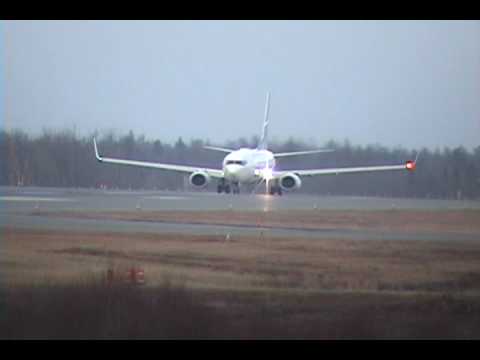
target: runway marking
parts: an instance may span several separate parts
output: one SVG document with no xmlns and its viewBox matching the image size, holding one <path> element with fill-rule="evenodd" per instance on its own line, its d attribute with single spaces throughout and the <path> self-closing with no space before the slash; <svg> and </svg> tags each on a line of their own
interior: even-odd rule
<svg viewBox="0 0 480 360">
<path fill-rule="evenodd" d="M 167 200 L 185 200 L 189 199 L 189 197 L 177 196 L 148 196 L 150 197 L 145 197 L 145 199 L 150 199 Z"/>
<path fill-rule="evenodd" d="M 53 202 L 62 202 L 77 201 L 73 199 L 59 198 L 54 198 L 36 197 L 16 196 L 2 196 L 1 198 L 0 196 L 0 200 L 7 201 L 32 201 Z"/>
</svg>

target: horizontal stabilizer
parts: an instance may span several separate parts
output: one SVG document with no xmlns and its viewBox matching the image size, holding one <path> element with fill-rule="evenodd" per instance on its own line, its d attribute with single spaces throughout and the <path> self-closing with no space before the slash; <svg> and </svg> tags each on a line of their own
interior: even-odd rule
<svg viewBox="0 0 480 360">
<path fill-rule="evenodd" d="M 320 149 L 316 150 L 302 151 L 294 152 L 274 153 L 275 158 L 284 157 L 301 155 L 305 155 L 319 153 L 332 152 L 335 150 L 331 149 Z"/>
<path fill-rule="evenodd" d="M 203 148 L 211 150 L 218 151 L 226 153 L 230 153 L 234 151 L 233 149 L 224 148 L 220 147 L 208 146 L 203 146 Z"/>
</svg>

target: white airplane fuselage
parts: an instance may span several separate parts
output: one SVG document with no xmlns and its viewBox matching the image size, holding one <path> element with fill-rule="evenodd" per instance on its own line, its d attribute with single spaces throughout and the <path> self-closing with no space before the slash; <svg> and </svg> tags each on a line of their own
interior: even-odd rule
<svg viewBox="0 0 480 360">
<path fill-rule="evenodd" d="M 232 152 L 225 157 L 223 161 L 224 178 L 229 182 L 236 183 L 252 183 L 256 182 L 263 177 L 268 176 L 272 171 L 275 166 L 275 159 L 272 151 L 244 148 Z"/>
</svg>

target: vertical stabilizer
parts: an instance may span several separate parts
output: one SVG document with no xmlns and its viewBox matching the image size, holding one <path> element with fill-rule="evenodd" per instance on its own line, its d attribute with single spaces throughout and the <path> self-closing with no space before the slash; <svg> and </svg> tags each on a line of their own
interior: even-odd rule
<svg viewBox="0 0 480 360">
<path fill-rule="evenodd" d="M 268 129 L 269 119 L 268 121 L 269 110 L 270 96 L 270 92 L 267 92 L 265 109 L 264 118 L 261 137 L 257 147 L 257 149 L 262 150 L 267 149 L 268 144 L 267 143 Z"/>
</svg>

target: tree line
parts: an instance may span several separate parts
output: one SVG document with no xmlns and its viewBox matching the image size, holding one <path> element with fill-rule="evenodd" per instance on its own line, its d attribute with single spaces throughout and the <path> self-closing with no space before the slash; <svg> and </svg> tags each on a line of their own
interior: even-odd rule
<svg viewBox="0 0 480 360">
<path fill-rule="evenodd" d="M 96 135 L 100 152 L 106 156 L 155 162 L 174 163 L 204 167 L 220 168 L 224 154 L 202 148 L 210 142 L 198 139 L 194 139 L 187 143 L 181 138 L 172 144 L 156 139 L 148 139 L 143 135 L 136 135 L 131 131 L 120 136 L 112 132 L 81 137 L 72 130 L 45 131 L 40 135 L 32 136 L 21 130 L 0 131 L 0 186 L 39 186 L 84 188 L 101 187 L 127 189 L 140 189 L 177 190 L 184 189 L 187 183 L 185 175 L 174 172 L 97 163 L 94 155 L 92 137 Z M 280 159 L 277 164 L 277 170 L 398 164 L 412 158 L 420 151 L 416 172 L 387 172 L 383 173 L 318 176 L 304 179 L 300 192 L 337 195 L 381 196 L 462 199 L 480 199 L 480 146 L 468 152 L 463 146 L 431 150 L 426 148 L 421 149 L 389 148 L 376 144 L 362 146 L 350 144 L 348 140 L 341 141 L 330 140 L 321 147 L 334 149 L 334 152 Z M 318 146 L 290 137 L 287 141 L 270 144 L 270 150 L 280 152 L 307 150 Z M 235 148 L 257 145 L 258 137 L 244 138 L 213 145 Z M 216 183 L 212 183 L 207 188 L 214 191 Z"/>
</svg>

